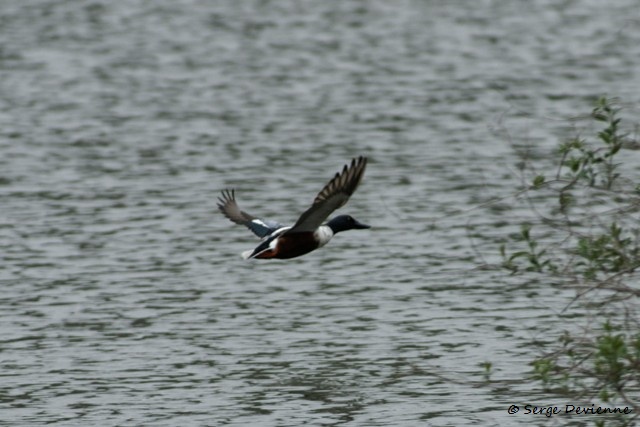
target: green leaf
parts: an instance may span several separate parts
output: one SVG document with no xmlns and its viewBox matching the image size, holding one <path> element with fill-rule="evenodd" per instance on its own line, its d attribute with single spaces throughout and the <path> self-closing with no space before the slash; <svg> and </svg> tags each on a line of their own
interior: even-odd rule
<svg viewBox="0 0 640 427">
<path fill-rule="evenodd" d="M 574 203 L 574 199 L 572 195 L 568 193 L 561 193 L 559 197 L 559 199 L 560 209 L 564 212 Z"/>
<path fill-rule="evenodd" d="M 600 112 L 599 112 L 597 109 L 592 112 L 592 116 L 595 120 L 605 122 L 609 121 L 607 115 Z"/>
<path fill-rule="evenodd" d="M 543 175 L 539 175 L 535 177 L 533 181 L 533 187 L 535 188 L 539 188 L 543 185 L 545 181 L 545 177 Z"/>
<path fill-rule="evenodd" d="M 529 256 L 529 252 L 525 251 L 519 251 L 514 253 L 509 257 L 508 261 L 510 262 L 518 258 L 523 257 L 527 257 Z"/>
</svg>

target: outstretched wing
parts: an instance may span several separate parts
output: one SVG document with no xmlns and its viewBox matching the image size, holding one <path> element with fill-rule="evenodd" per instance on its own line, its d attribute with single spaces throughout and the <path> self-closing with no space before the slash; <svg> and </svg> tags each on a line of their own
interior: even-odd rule
<svg viewBox="0 0 640 427">
<path fill-rule="evenodd" d="M 313 205 L 301 215 L 296 223 L 286 234 L 301 232 L 311 232 L 316 230 L 326 219 L 332 212 L 346 204 L 350 196 L 354 193 L 362 178 L 366 167 L 367 161 L 366 157 L 361 156 L 352 160 L 350 165 L 345 165 L 342 171 L 336 174 L 318 194 L 314 200 Z"/>
<path fill-rule="evenodd" d="M 274 221 L 264 220 L 253 216 L 241 210 L 236 202 L 235 197 L 234 190 L 222 190 L 222 197 L 218 197 L 218 207 L 225 216 L 234 223 L 246 226 L 255 234 L 259 237 L 263 238 L 271 234 L 276 230 L 283 227 L 282 225 Z"/>
</svg>

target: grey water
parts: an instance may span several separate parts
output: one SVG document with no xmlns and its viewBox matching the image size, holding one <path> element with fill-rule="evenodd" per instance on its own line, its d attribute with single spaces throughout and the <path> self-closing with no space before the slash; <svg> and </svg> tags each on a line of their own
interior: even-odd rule
<svg viewBox="0 0 640 427">
<path fill-rule="evenodd" d="M 508 198 L 520 186 L 519 153 L 541 158 L 576 130 L 572 118 L 588 112 L 597 96 L 618 96 L 631 106 L 640 104 L 640 9 L 635 1 L 344 1 L 340 2 L 159 0 L 150 1 L 4 0 L 0 10 L 0 426 L 388 426 L 553 425 L 558 420 L 506 413 L 510 404 L 561 404 L 523 381 L 538 350 L 531 343 L 557 340 L 558 316 L 574 293 L 532 279 L 520 280 L 481 265 L 498 261 L 498 246 L 531 212 Z M 292 224 L 331 176 L 357 155 L 368 155 L 369 165 L 362 185 L 343 210 L 374 228 L 340 234 L 323 249 L 294 260 L 266 262 L 241 260 L 239 253 L 258 244 L 248 230 L 230 223 L 217 211 L 216 199 L 222 189 L 235 188 L 240 206 L 250 214 Z M 483 383 L 484 363 L 491 363 L 494 386 Z"/>
</svg>

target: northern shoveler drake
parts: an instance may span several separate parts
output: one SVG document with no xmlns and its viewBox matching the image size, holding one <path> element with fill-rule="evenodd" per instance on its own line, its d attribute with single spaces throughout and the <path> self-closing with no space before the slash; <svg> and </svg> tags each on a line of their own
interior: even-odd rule
<svg viewBox="0 0 640 427">
<path fill-rule="evenodd" d="M 367 158 L 361 156 L 352 160 L 350 165 L 345 165 L 342 171 L 337 173 L 316 196 L 311 207 L 304 212 L 293 226 L 285 226 L 276 222 L 257 218 L 241 210 L 236 202 L 234 190 L 224 190 L 218 204 L 220 211 L 233 222 L 247 227 L 263 240 L 256 248 L 242 253 L 243 258 L 248 259 L 252 258 L 265 259 L 275 258 L 286 259 L 297 257 L 306 254 L 327 244 L 336 233 L 353 229 L 367 229 L 371 226 L 359 222 L 349 215 L 339 215 L 324 224 L 323 223 L 332 212 L 346 204 L 350 197 L 355 191 L 363 176 L 367 162 Z"/>
</svg>

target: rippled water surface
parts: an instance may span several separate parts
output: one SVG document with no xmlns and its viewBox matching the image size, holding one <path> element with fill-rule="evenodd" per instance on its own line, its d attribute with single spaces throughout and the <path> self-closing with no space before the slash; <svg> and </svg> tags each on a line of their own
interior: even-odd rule
<svg viewBox="0 0 640 427">
<path fill-rule="evenodd" d="M 547 403 L 543 394 L 519 384 L 535 351 L 530 342 L 556 339 L 558 314 L 573 294 L 530 280 L 517 283 L 502 272 L 474 268 L 497 259 L 497 247 L 517 219 L 531 214 L 504 201 L 489 210 L 482 203 L 512 193 L 518 184 L 518 146 L 542 156 L 571 131 L 568 118 L 589 111 L 595 98 L 605 93 L 637 106 L 640 101 L 640 10 L 635 1 L 407 1 L 279 2 L 273 1 L 2 1 L 0 7 L 0 425 L 303 426 L 530 425 L 534 420 L 506 414 L 509 403 Z M 357 154 L 371 159 L 364 181 L 344 210 L 374 228 L 340 234 L 324 249 L 290 261 L 246 262 L 238 254 L 258 243 L 245 228 L 231 224 L 217 212 L 216 199 L 221 189 L 235 187 L 241 207 L 252 214 L 292 223 L 331 176 Z M 481 386 L 484 362 L 490 362 L 501 387 Z"/>
</svg>

